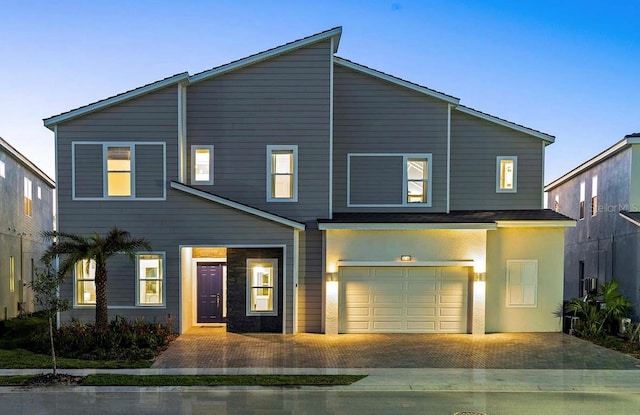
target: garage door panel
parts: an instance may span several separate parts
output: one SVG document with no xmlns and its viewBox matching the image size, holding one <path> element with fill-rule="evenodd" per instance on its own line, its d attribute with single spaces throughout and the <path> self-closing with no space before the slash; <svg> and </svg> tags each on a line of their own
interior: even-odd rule
<svg viewBox="0 0 640 415">
<path fill-rule="evenodd" d="M 439 267 L 340 267 L 340 331 L 349 333 L 384 332 L 433 332 L 466 333 L 467 320 L 468 282 L 468 269 L 460 267 L 450 269 Z"/>
</svg>

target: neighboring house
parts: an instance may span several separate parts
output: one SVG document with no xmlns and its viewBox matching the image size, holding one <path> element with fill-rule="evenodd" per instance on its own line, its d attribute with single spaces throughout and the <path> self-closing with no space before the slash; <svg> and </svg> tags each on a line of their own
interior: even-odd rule
<svg viewBox="0 0 640 415">
<path fill-rule="evenodd" d="M 565 299 L 584 296 L 604 283 L 613 279 L 620 281 L 623 292 L 635 305 L 635 318 L 640 318 L 638 306 L 640 300 L 640 134 L 636 133 L 627 136 L 601 153 L 548 184 L 545 188 L 548 199 L 548 206 L 565 215 L 577 219 L 577 227 L 566 230 L 565 239 L 565 278 L 564 291 Z"/>
<path fill-rule="evenodd" d="M 543 152 L 554 137 L 460 105 L 456 98 L 335 56 L 342 31 L 340 26 L 194 75 L 180 74 L 44 120 L 56 134 L 59 230 L 75 233 L 104 232 L 114 224 L 151 241 L 153 252 L 140 252 L 134 265 L 123 257 L 109 263 L 109 306 L 114 314 L 156 321 L 175 315 L 180 333 L 195 325 L 226 323 L 228 332 L 439 332 L 472 333 L 520 331 L 560 331 L 559 320 L 552 315 L 562 302 L 564 228 L 575 221 L 543 208 Z M 75 302 L 67 317 L 92 320 L 95 300 L 92 271 L 79 263 L 73 280 L 60 291 Z"/>
<path fill-rule="evenodd" d="M 55 184 L 48 176 L 7 142 L 0 137 L 0 311 L 2 319 L 15 317 L 22 311 L 30 311 L 34 309 L 33 296 L 28 284 L 33 280 L 35 269 L 41 265 L 39 261 L 42 254 L 49 244 L 41 239 L 41 232 L 53 230 L 53 191 Z"/>
</svg>

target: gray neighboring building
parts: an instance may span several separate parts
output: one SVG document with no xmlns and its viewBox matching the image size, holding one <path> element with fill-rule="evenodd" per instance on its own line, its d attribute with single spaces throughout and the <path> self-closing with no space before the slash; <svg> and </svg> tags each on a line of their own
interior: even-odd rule
<svg viewBox="0 0 640 415">
<path fill-rule="evenodd" d="M 228 331 L 294 333 L 446 332 L 477 333 L 504 331 L 560 331 L 560 323 L 552 315 L 562 301 L 562 285 L 564 229 L 575 221 L 543 207 L 543 153 L 555 137 L 461 105 L 459 99 L 336 56 L 343 28 L 338 27 L 193 75 L 182 73 L 44 120 L 56 136 L 59 230 L 79 234 L 101 233 L 116 225 L 151 241 L 153 251 L 137 253 L 134 264 L 126 258 L 114 258 L 109 264 L 108 302 L 111 314 L 160 322 L 174 317 L 176 331 L 183 332 L 194 326 L 225 324 Z M 73 308 L 63 317 L 93 320 L 95 299 L 93 268 L 80 263 L 60 294 L 73 300 Z"/>
<path fill-rule="evenodd" d="M 27 284 L 33 280 L 35 267 L 40 266 L 39 261 L 43 252 L 48 246 L 40 236 L 41 232 L 53 230 L 54 181 L 7 142 L 0 137 L 0 308 L 1 318 L 5 319 L 17 316 L 22 308 L 26 311 L 34 310 L 33 295 Z"/>
<path fill-rule="evenodd" d="M 565 276 L 564 291 L 565 299 L 584 296 L 589 291 L 613 279 L 618 280 L 624 293 L 635 305 L 635 319 L 640 318 L 640 234 L 640 133 L 628 135 L 604 151 L 548 184 L 545 188 L 549 208 L 577 220 L 576 227 L 567 229 L 565 236 Z"/>
</svg>

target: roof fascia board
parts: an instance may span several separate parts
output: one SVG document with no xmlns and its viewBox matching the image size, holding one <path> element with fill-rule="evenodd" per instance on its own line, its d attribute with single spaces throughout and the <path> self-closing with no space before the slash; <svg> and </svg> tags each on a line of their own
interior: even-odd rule
<svg viewBox="0 0 640 415">
<path fill-rule="evenodd" d="M 342 30 L 341 26 L 337 28 L 324 32 L 284 45 L 236 61 L 195 75 L 189 78 L 191 84 L 195 83 L 247 66 L 254 64 L 291 51 L 297 49 L 328 39 L 335 37 L 338 39 L 334 43 L 334 54 L 337 50 L 339 41 Z"/>
<path fill-rule="evenodd" d="M 494 230 L 498 228 L 495 223 L 318 223 L 319 230 Z"/>
<path fill-rule="evenodd" d="M 256 209 L 246 205 L 228 200 L 184 185 L 176 182 L 171 182 L 171 188 L 182 191 L 189 194 L 235 209 L 265 219 L 300 230 L 305 230 L 305 225 L 291 220 Z"/>
<path fill-rule="evenodd" d="M 640 222 L 626 215 L 622 212 L 619 212 L 619 214 L 620 216 L 628 221 L 633 224 L 640 227 Z"/>
<path fill-rule="evenodd" d="M 518 227 L 518 228 L 523 227 L 576 227 L 576 220 L 511 220 L 504 221 L 498 220 L 500 221 L 496 221 L 497 227 L 501 228 Z"/>
<path fill-rule="evenodd" d="M 32 162 L 6 141 L 0 137 L 0 146 L 9 154 L 29 170 L 36 175 L 46 183 L 50 188 L 55 189 L 55 182 Z"/>
<path fill-rule="evenodd" d="M 437 267 L 450 266 L 473 267 L 476 262 L 473 260 L 461 260 L 439 261 L 404 261 L 406 262 L 398 261 L 359 261 L 339 260 L 336 264 L 340 267 L 346 267 L 381 266 L 404 267 Z"/>
<path fill-rule="evenodd" d="M 497 124 L 541 139 L 550 144 L 555 142 L 555 138 L 553 136 L 540 132 L 533 130 L 528 128 L 490 115 L 473 109 L 468 107 L 462 106 L 457 106 L 455 109 L 466 114 L 474 116 Z"/>
<path fill-rule="evenodd" d="M 342 66 L 380 79 L 418 92 L 432 97 L 440 99 L 452 104 L 458 105 L 460 100 L 438 92 L 389 75 L 361 65 L 346 60 L 334 55 L 333 59 L 334 63 Z"/>
<path fill-rule="evenodd" d="M 82 116 L 114 105 L 164 88 L 182 82 L 189 82 L 189 76 L 187 72 L 162 80 L 130 91 L 77 109 L 60 115 L 49 118 L 44 120 L 44 126 L 52 129 L 53 126 L 62 122 Z"/>
<path fill-rule="evenodd" d="M 552 190 L 554 188 L 573 178 L 608 158 L 623 150 L 627 147 L 634 144 L 640 144 L 640 137 L 630 137 L 623 139 L 597 155 L 596 156 L 581 164 L 567 173 L 548 184 L 544 189 L 546 191 Z"/>
</svg>

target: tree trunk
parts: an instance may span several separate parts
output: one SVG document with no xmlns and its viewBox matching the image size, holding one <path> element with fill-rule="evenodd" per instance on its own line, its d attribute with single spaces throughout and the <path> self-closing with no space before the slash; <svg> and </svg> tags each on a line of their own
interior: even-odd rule
<svg viewBox="0 0 640 415">
<path fill-rule="evenodd" d="M 95 328 L 97 332 L 103 332 L 107 330 L 109 320 L 108 316 L 107 297 L 107 273 L 106 264 L 102 263 L 97 263 L 96 266 L 95 279 L 96 291 Z"/>
<path fill-rule="evenodd" d="M 49 330 L 51 349 L 52 362 L 53 370 L 53 376 L 57 376 L 57 366 L 55 350 L 54 344 L 53 323 L 53 319 L 51 313 L 51 311 L 49 311 L 49 319 L 48 317 L 49 325 Z"/>
</svg>

